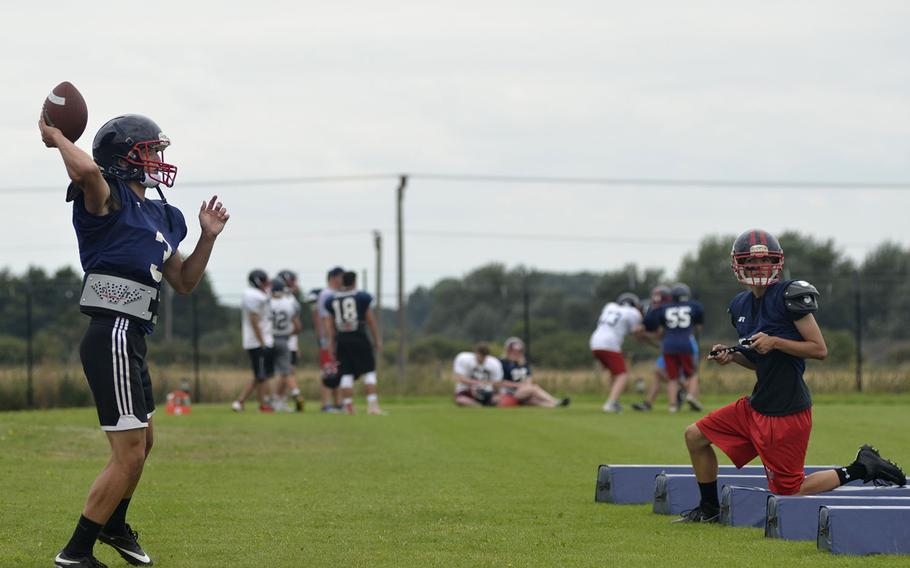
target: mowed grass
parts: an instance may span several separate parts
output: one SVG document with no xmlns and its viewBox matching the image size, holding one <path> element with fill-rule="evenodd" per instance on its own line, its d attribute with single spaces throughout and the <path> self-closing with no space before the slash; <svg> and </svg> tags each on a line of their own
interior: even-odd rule
<svg viewBox="0 0 910 568">
<path fill-rule="evenodd" d="M 670 524 L 670 517 L 652 515 L 649 506 L 598 505 L 592 501 L 598 463 L 686 463 L 682 431 L 697 415 L 666 413 L 603 415 L 599 399 L 582 399 L 566 409 L 456 409 L 447 398 L 385 400 L 388 417 L 326 415 L 310 411 L 302 415 L 233 414 L 225 405 L 194 407 L 191 416 L 156 415 L 156 443 L 128 519 L 141 533 L 141 542 L 160 567 L 264 566 L 269 568 L 307 566 L 680 566 L 910 566 L 910 557 L 853 558 L 836 557 L 816 551 L 815 543 L 768 541 L 761 530 Z M 68 539 L 91 482 L 107 458 L 107 446 L 92 409 L 0 413 L 0 567 L 51 566 L 51 558 Z M 808 460 L 813 463 L 849 462 L 860 444 L 871 441 L 896 461 L 910 464 L 909 396 L 818 397 Z M 111 566 L 127 565 L 109 547 L 98 544 L 95 554 Z M 724 396 L 709 401 L 714 407 L 732 399 Z"/>
</svg>

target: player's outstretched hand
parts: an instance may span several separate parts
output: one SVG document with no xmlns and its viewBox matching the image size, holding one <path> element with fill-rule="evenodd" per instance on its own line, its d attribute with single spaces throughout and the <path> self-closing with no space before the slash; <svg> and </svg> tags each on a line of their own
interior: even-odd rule
<svg viewBox="0 0 910 568">
<path fill-rule="evenodd" d="M 57 136 L 62 136 L 62 132 L 57 128 L 49 125 L 44 121 L 43 110 L 40 116 L 39 114 L 39 119 L 38 124 L 42 140 L 46 147 L 51 148 L 57 147 Z"/>
<path fill-rule="evenodd" d="M 729 350 L 729 346 L 721 344 L 716 344 L 711 347 L 711 352 L 716 354 L 709 354 L 707 359 L 716 361 L 719 365 L 726 365 L 733 362 L 733 353 Z"/>
<path fill-rule="evenodd" d="M 759 332 L 750 338 L 751 343 L 750 344 L 751 349 L 761 354 L 765 354 L 776 348 L 777 337 L 767 335 L 763 332 Z"/>
<path fill-rule="evenodd" d="M 217 201 L 217 194 L 208 202 L 203 201 L 199 214 L 200 225 L 204 236 L 216 237 L 222 231 L 230 216 L 220 201 Z"/>
</svg>

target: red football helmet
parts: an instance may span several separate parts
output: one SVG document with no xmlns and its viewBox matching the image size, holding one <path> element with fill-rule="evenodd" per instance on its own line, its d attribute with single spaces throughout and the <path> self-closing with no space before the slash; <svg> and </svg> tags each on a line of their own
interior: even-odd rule
<svg viewBox="0 0 910 568">
<path fill-rule="evenodd" d="M 781 278 L 784 261 L 784 253 L 777 239 L 769 233 L 760 229 L 752 229 L 741 234 L 734 242 L 731 252 L 731 267 L 740 283 L 755 286 L 767 286 L 778 282 Z"/>
<path fill-rule="evenodd" d="M 658 307 L 662 304 L 671 301 L 671 290 L 669 286 L 663 285 L 659 285 L 652 289 L 650 296 L 650 306 L 652 309 Z"/>
</svg>

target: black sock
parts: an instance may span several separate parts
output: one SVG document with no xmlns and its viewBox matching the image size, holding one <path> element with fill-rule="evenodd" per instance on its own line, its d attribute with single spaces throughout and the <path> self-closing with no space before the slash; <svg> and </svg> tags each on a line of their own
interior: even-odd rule
<svg viewBox="0 0 910 568">
<path fill-rule="evenodd" d="M 839 468 L 835 470 L 838 476 L 841 485 L 844 485 L 849 482 L 858 479 L 863 479 L 866 474 L 866 468 L 861 464 L 855 462 L 845 467 Z"/>
<path fill-rule="evenodd" d="M 125 525 L 126 513 L 130 503 L 130 498 L 124 498 L 119 504 L 105 525 L 104 524 L 104 533 L 118 535 L 125 533 L 126 529 Z"/>
<path fill-rule="evenodd" d="M 719 510 L 719 501 L 717 487 L 717 480 L 706 483 L 698 483 L 699 488 L 701 495 L 701 499 L 700 506 L 703 511 L 710 512 Z"/>
<path fill-rule="evenodd" d="M 72 536 L 64 549 L 67 554 L 77 557 L 84 556 L 91 556 L 94 544 L 103 525 L 94 522 L 82 515 L 79 520 Z"/>
</svg>

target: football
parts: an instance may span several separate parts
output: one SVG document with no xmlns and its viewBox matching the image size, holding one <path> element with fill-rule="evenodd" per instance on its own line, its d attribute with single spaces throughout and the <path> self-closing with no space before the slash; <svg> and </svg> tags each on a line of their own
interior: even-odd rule
<svg viewBox="0 0 910 568">
<path fill-rule="evenodd" d="M 56 86 L 46 98 L 43 107 L 43 116 L 46 123 L 61 130 L 64 136 L 72 142 L 76 142 L 84 131 L 87 123 L 87 108 L 84 98 L 71 82 L 65 81 Z"/>
</svg>

